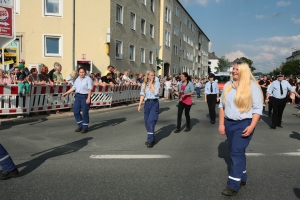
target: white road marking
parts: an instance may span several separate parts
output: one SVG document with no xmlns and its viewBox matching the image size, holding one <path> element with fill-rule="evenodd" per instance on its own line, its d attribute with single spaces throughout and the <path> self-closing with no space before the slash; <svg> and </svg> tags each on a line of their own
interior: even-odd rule
<svg viewBox="0 0 300 200">
<path fill-rule="evenodd" d="M 91 155 L 90 158 L 95 159 L 156 159 L 171 158 L 171 156 L 167 155 Z"/>
<path fill-rule="evenodd" d="M 283 155 L 292 156 L 300 156 L 300 152 L 290 152 L 288 153 L 279 153 L 279 155 Z"/>
<path fill-rule="evenodd" d="M 246 153 L 246 156 L 265 156 L 265 154 L 261 153 Z"/>
</svg>

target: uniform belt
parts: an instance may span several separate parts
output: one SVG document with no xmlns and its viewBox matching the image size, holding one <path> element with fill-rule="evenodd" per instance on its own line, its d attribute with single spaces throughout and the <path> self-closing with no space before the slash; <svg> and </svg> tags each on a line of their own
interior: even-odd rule
<svg viewBox="0 0 300 200">
<path fill-rule="evenodd" d="M 77 93 L 75 94 L 82 95 L 88 95 L 86 94 Z"/>
<path fill-rule="evenodd" d="M 151 101 L 158 101 L 158 99 L 154 98 L 156 99 L 147 99 L 146 101 L 150 102 Z"/>
</svg>

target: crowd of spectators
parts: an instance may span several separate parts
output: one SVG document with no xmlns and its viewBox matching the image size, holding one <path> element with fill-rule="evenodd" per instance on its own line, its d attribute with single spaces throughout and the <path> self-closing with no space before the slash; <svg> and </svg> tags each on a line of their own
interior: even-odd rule
<svg viewBox="0 0 300 200">
<path fill-rule="evenodd" d="M 73 85 L 78 76 L 77 71 L 74 71 L 65 78 L 63 77 L 62 73 L 62 65 L 57 62 L 54 63 L 53 68 L 49 72 L 49 68 L 45 65 L 40 69 L 34 68 L 28 69 L 25 65 L 25 60 L 23 59 L 19 61 L 19 65 L 15 65 L 9 70 L 5 74 L 4 70 L 0 69 L 0 85 L 15 84 L 19 86 L 19 96 L 29 95 L 29 91 L 30 85 L 48 85 L 50 86 L 67 84 Z M 130 75 L 131 72 L 130 69 L 126 70 L 122 73 L 118 72 L 115 67 L 110 65 L 107 68 L 102 77 L 100 72 L 95 74 L 91 72 L 90 76 L 93 81 L 93 86 L 108 86 L 113 87 L 116 85 L 139 85 L 143 82 L 144 76 L 143 74 Z"/>
</svg>

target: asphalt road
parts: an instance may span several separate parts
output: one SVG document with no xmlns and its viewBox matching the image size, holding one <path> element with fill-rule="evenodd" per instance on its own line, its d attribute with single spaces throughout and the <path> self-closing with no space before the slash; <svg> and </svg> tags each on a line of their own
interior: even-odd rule
<svg viewBox="0 0 300 200">
<path fill-rule="evenodd" d="M 190 132 L 174 133 L 177 112 L 176 101 L 168 102 L 161 99 L 159 120 L 156 127 L 156 145 L 151 150 L 145 146 L 146 136 L 143 119 L 143 113 L 137 112 L 137 107 L 90 115 L 90 131 L 86 134 L 75 133 L 76 123 L 74 118 L 69 118 L 28 123 L 17 125 L 0 125 L 0 141 L 6 148 L 20 170 L 20 177 L 0 182 L 0 199 L 138 199 L 225 199 L 229 198 L 221 195 L 221 191 L 226 185 L 229 160 L 226 137 L 218 134 L 218 122 L 214 125 L 209 123 L 207 105 L 197 98 L 194 103 L 191 110 L 192 128 Z M 238 195 L 231 198 L 238 199 L 300 199 L 300 143 L 299 118 L 294 116 L 298 110 L 295 105 L 287 105 L 284 113 L 283 128 L 269 129 L 268 125 L 270 118 L 263 116 L 256 129 L 252 140 L 247 150 L 247 170 L 249 178 L 246 186 L 240 189 Z M 104 155 L 109 156 L 142 156 L 145 158 L 119 159 L 97 159 Z M 146 155 L 160 157 L 162 158 L 146 158 Z M 185 121 L 183 116 L 183 127 Z"/>
</svg>

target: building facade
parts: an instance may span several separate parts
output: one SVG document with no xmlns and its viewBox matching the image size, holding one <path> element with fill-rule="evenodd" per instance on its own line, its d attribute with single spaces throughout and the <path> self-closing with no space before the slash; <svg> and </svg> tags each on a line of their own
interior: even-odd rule
<svg viewBox="0 0 300 200">
<path fill-rule="evenodd" d="M 292 55 L 286 58 L 286 61 L 300 60 L 300 50 L 298 50 L 293 52 L 292 51 Z"/>
<path fill-rule="evenodd" d="M 209 53 L 209 61 L 211 62 L 210 67 L 212 73 L 215 73 L 219 71 L 217 69 L 218 67 L 219 58 L 215 55 L 215 52 L 211 52 L 213 53 Z"/>
<path fill-rule="evenodd" d="M 104 72 L 108 65 L 113 65 L 121 72 L 127 69 L 131 69 L 131 74 L 138 73 L 144 73 L 149 69 L 157 70 L 157 59 L 163 60 L 157 73 L 163 75 L 176 74 L 185 71 L 192 75 L 202 77 L 207 76 L 208 56 L 208 38 L 191 17 L 178 0 L 92 0 L 87 1 L 47 0 L 31 0 L 31 5 L 24 1 L 16 0 L 16 26 L 18 49 L 18 59 L 22 58 L 26 60 L 26 66 L 35 66 L 39 64 L 45 64 L 51 70 L 54 62 L 60 62 L 63 67 L 64 78 L 79 66 L 85 66 L 89 72 Z"/>
</svg>

